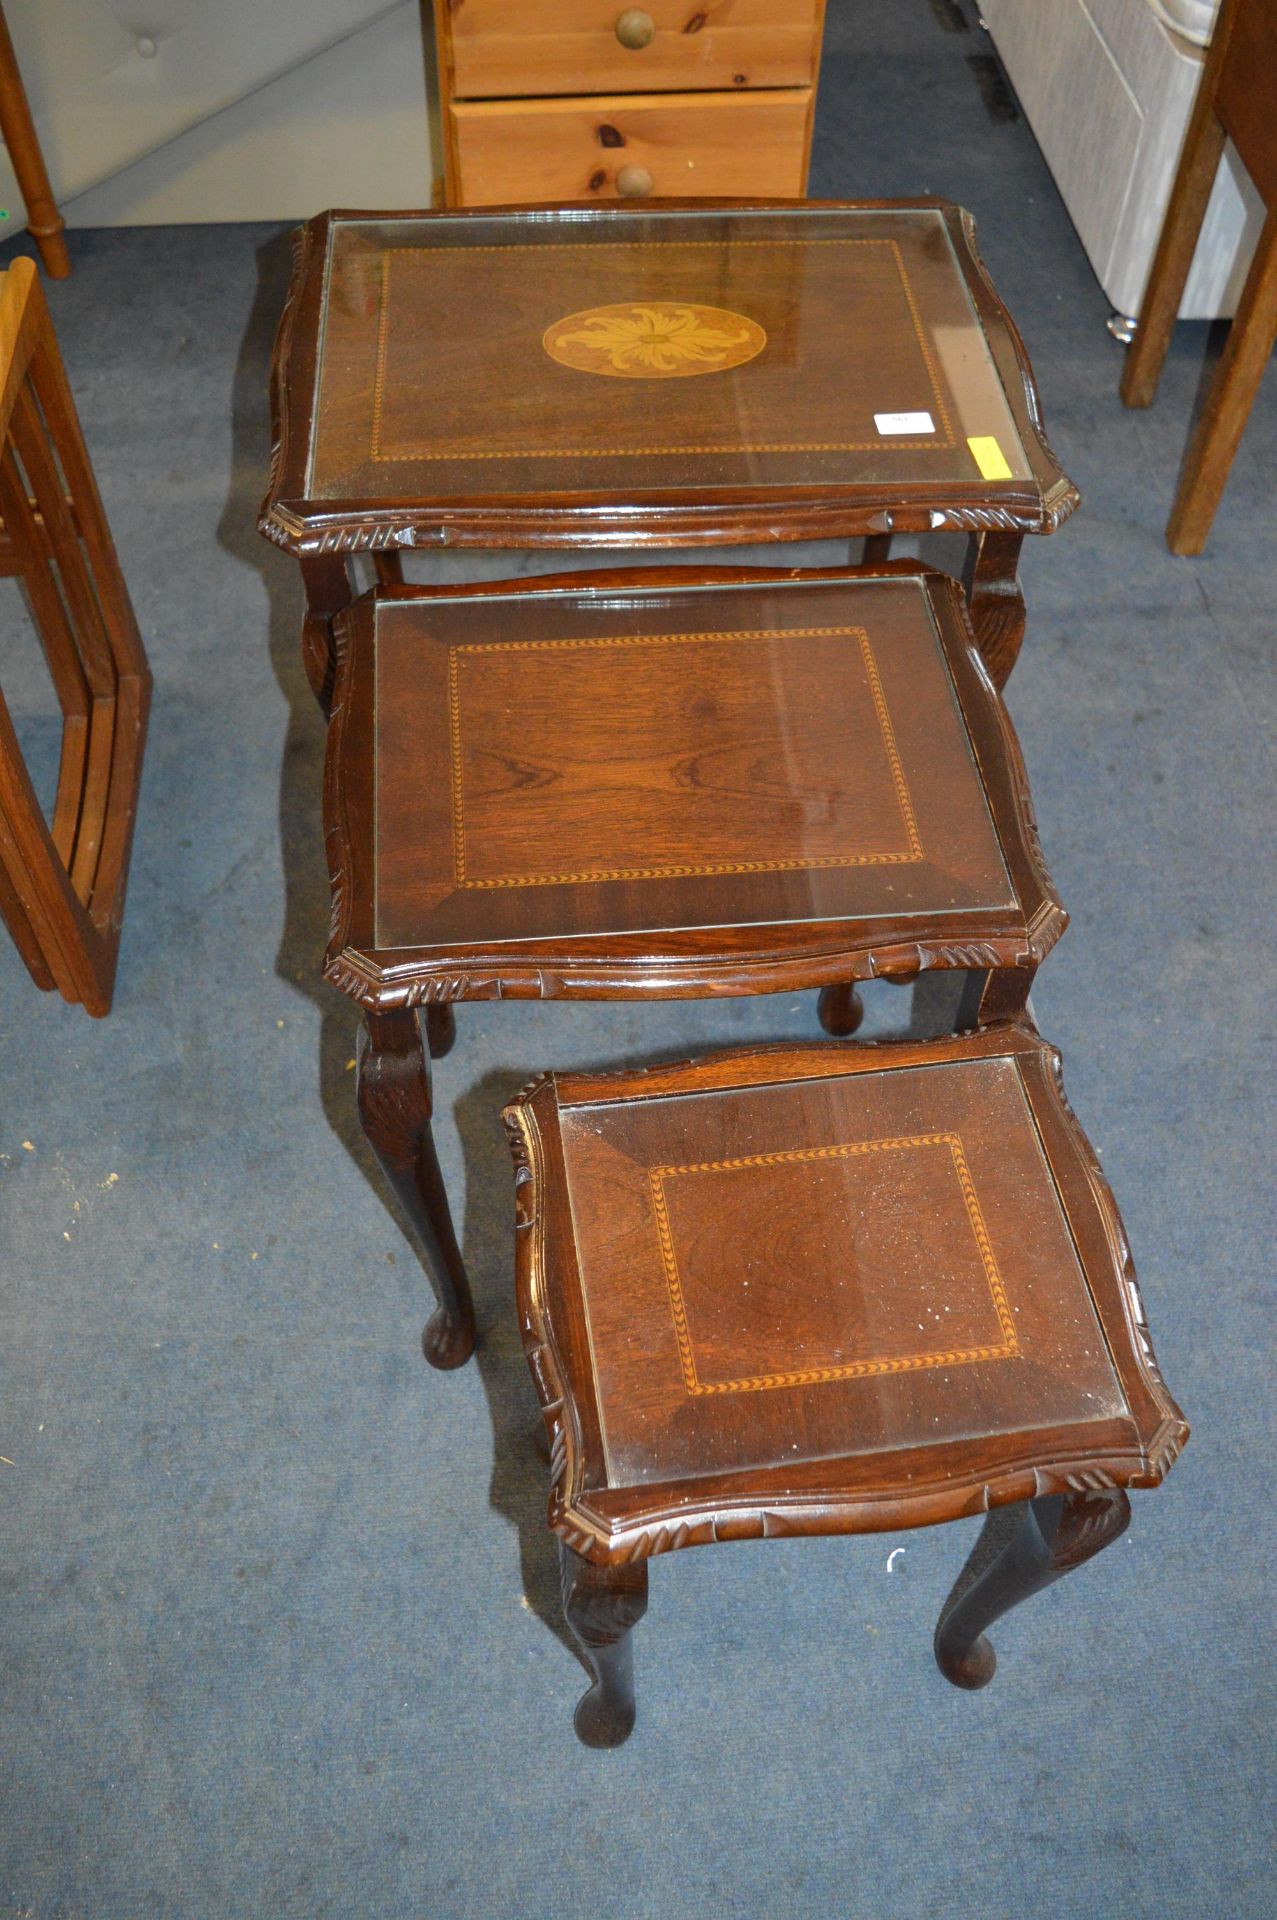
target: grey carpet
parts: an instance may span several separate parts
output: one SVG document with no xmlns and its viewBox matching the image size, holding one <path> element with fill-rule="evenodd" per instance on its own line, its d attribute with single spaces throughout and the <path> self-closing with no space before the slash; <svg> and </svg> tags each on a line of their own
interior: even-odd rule
<svg viewBox="0 0 1277 1920">
<path fill-rule="evenodd" d="M 965 1697 L 936 1674 L 928 1638 L 971 1529 L 679 1554 L 657 1564 L 637 1648 L 640 1726 L 619 1754 L 585 1752 L 569 1727 L 583 1675 L 560 1635 L 533 1407 L 511 1311 L 511 1184 L 496 1109 L 538 1065 L 617 1061 L 815 1031 L 811 998 L 636 1007 L 472 1006 L 438 1078 L 441 1144 L 485 1328 L 477 1364 L 440 1377 L 418 1355 L 427 1288 L 354 1122 L 351 1010 L 316 981 L 328 913 L 317 805 L 323 733 L 299 667 L 296 572 L 253 532 L 266 461 L 266 359 L 289 263 L 282 233 L 242 227 L 78 233 L 52 308 L 156 675 L 156 701 L 115 1012 L 101 1025 L 37 992 L 0 945 L 0 1176 L 5 1317 L 0 1483 L 3 1564 L 0 1912 L 25 1920 L 334 1916 L 778 1916 L 1259 1916 L 1271 1912 L 1271 1531 L 1272 740 L 1277 384 L 1262 394 L 1205 558 L 1173 560 L 1161 539 L 1208 329 L 1179 328 L 1155 411 L 1124 414 L 1103 297 L 971 11 L 944 0 L 834 1 L 817 130 L 813 194 L 944 194 L 974 209 L 988 263 L 1030 343 L 1054 441 L 1086 504 L 1059 536 L 1027 545 L 1028 643 L 1011 688 L 1053 872 L 1075 917 L 1034 998 L 1125 1211 L 1164 1370 L 1196 1429 L 1186 1455 L 1119 1545 L 1004 1624 L 993 1688 Z M 57 729 L 15 596 L 3 601 L 3 686 L 46 781 Z M 436 578 L 518 571 L 520 555 L 443 560 Z M 903 998 L 871 989 L 872 1028 L 902 1019 Z"/>
</svg>

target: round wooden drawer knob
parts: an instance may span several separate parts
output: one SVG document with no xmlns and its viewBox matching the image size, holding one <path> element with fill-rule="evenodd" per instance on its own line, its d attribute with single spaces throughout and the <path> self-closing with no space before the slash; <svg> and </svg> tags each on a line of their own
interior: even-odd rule
<svg viewBox="0 0 1277 1920">
<path fill-rule="evenodd" d="M 649 14 L 637 8 L 627 8 L 617 19 L 615 27 L 616 37 L 622 46 L 632 50 L 639 50 L 647 46 L 653 40 L 656 30 L 655 23 Z"/>
<path fill-rule="evenodd" d="M 616 176 L 616 186 L 619 196 L 627 198 L 640 198 L 648 196 L 652 192 L 653 180 L 651 173 L 642 166 L 631 164 L 620 169 Z"/>
</svg>

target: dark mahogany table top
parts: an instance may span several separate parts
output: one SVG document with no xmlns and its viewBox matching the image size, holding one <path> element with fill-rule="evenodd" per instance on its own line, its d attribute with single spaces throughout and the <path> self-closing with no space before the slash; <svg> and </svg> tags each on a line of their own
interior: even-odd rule
<svg viewBox="0 0 1277 1920">
<path fill-rule="evenodd" d="M 327 762 L 326 819 L 336 905 L 326 976 L 371 1008 L 466 997 L 739 993 L 814 986 L 937 965 L 979 969 L 1036 963 L 1061 933 L 1066 918 L 1041 861 L 1020 755 L 1003 706 L 974 650 L 961 590 L 947 576 L 901 563 L 871 574 L 654 568 L 455 589 L 381 588 L 340 617 L 338 678 Z"/>
<path fill-rule="evenodd" d="M 521 1327 L 554 1442 L 551 1524 L 583 1555 L 606 1563 L 702 1542 L 783 1533 L 858 1531 L 930 1523 L 1040 1494 L 1157 1483 L 1182 1448 L 1188 1429 L 1156 1370 L 1120 1220 L 1093 1153 L 1062 1096 L 1058 1056 L 1029 1026 L 1013 1024 L 933 1042 L 770 1048 L 629 1073 L 548 1075 L 506 1110 L 518 1165 L 518 1280 Z"/>
<path fill-rule="evenodd" d="M 971 217 L 947 202 L 672 204 L 662 207 L 327 214 L 303 227 L 273 372 L 276 448 L 262 531 L 298 554 L 383 546 L 665 544 L 897 530 L 1050 531 L 1078 500 L 1046 443 L 1025 348 L 975 254 Z"/>
</svg>

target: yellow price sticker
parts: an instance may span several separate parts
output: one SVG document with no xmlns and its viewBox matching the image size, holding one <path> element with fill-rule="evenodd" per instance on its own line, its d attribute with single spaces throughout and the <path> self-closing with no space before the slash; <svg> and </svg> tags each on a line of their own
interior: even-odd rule
<svg viewBox="0 0 1277 1920">
<path fill-rule="evenodd" d="M 1013 479 L 1012 471 L 995 436 L 976 436 L 968 438 L 967 444 L 983 478 L 990 480 Z"/>
</svg>

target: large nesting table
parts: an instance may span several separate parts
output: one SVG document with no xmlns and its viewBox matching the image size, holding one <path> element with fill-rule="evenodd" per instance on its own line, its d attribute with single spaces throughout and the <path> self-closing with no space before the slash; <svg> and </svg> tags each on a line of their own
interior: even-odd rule
<svg viewBox="0 0 1277 1920">
<path fill-rule="evenodd" d="M 305 665 L 321 704 L 332 698 L 331 619 L 352 597 L 349 556 L 371 551 L 383 580 L 400 578 L 400 551 L 448 547 L 653 549 L 836 536 L 870 540 L 869 558 L 884 558 L 891 535 L 956 531 L 969 536 L 964 576 L 978 643 L 997 685 L 1005 683 L 1021 644 L 1025 614 L 1016 571 L 1023 535 L 1055 530 L 1079 498 L 1048 446 L 1025 347 L 976 254 L 972 218 L 956 205 L 925 201 L 851 203 L 667 203 L 659 208 L 581 207 L 403 214 L 332 212 L 303 226 L 273 367 L 274 451 L 261 531 L 300 560 L 307 598 Z"/>
</svg>

